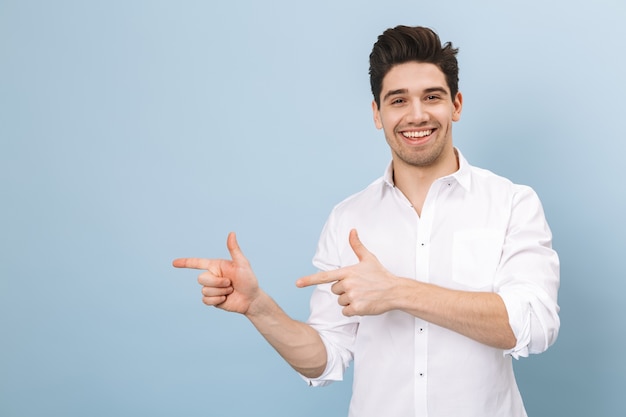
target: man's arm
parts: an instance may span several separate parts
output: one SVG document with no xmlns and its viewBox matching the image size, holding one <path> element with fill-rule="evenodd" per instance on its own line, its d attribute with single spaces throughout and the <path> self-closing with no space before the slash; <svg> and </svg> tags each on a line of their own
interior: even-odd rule
<svg viewBox="0 0 626 417">
<path fill-rule="evenodd" d="M 327 362 L 327 356 L 326 349 L 317 331 L 307 324 L 291 319 L 265 292 L 261 292 L 254 304 L 245 315 L 263 336 L 286 361 L 298 372 L 304 376 L 311 379 L 319 377 L 325 370 Z"/>
<path fill-rule="evenodd" d="M 398 298 L 397 303 L 399 309 L 430 322 L 457 332 L 484 344 L 504 350 L 512 349 L 516 344 L 516 339 L 509 323 L 509 318 L 504 302 L 498 294 L 489 292 L 477 292 L 453 290 L 434 285 L 406 279 L 402 279 L 402 283 L 396 288 L 397 293 L 405 295 Z"/>
<path fill-rule="evenodd" d="M 510 326 L 506 308 L 500 296 L 494 293 L 461 291 L 449 289 L 430 284 L 395 276 L 383 267 L 375 256 L 366 249 L 359 239 L 356 231 L 352 230 L 349 238 L 351 246 L 360 261 L 355 265 L 331 271 L 321 272 L 297 280 L 298 287 L 334 282 L 332 290 L 338 297 L 338 302 L 343 307 L 343 314 L 347 316 L 360 315 L 376 315 L 392 310 L 401 310 L 432 323 L 449 329 L 490 346 L 506 350 L 515 347 L 516 339 Z"/>
<path fill-rule="evenodd" d="M 327 358 L 326 349 L 318 333 L 307 324 L 292 319 L 258 286 L 258 281 L 249 263 L 239 247 L 234 233 L 229 233 L 227 244 L 232 260 L 191 258 L 180 258 L 173 261 L 173 266 L 179 268 L 187 268 L 205 270 L 198 276 L 198 281 L 202 286 L 203 301 L 206 305 L 218 307 L 224 310 L 245 315 L 265 338 L 296 371 L 309 378 L 317 378 L 325 370 Z"/>
</svg>

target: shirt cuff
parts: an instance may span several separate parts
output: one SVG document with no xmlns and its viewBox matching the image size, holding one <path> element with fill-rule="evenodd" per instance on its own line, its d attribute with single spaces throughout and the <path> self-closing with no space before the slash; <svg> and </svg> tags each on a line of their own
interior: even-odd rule
<svg viewBox="0 0 626 417">
<path fill-rule="evenodd" d="M 516 359 L 529 356 L 529 347 L 531 340 L 531 307 L 529 303 L 524 301 L 520 297 L 505 291 L 498 293 L 505 305 L 509 318 L 509 323 L 516 338 L 516 346 L 510 349 L 504 351 L 504 355 L 510 355 Z"/>
<path fill-rule="evenodd" d="M 323 373 L 318 378 L 309 378 L 301 374 L 300 375 L 305 382 L 310 386 L 315 387 L 321 387 L 326 386 L 335 381 L 342 381 L 344 370 L 342 359 L 338 358 L 329 342 L 325 339 L 324 335 L 319 334 L 326 349 L 327 355 L 327 364 Z"/>
</svg>

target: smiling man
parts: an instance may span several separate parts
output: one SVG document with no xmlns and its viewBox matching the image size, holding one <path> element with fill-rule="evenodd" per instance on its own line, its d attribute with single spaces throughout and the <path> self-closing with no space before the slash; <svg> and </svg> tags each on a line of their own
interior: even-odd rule
<svg viewBox="0 0 626 417">
<path fill-rule="evenodd" d="M 298 287 L 317 286 L 311 298 L 311 314 L 307 324 L 290 319 L 261 288 L 233 233 L 226 239 L 232 260 L 185 258 L 175 260 L 173 266 L 205 270 L 199 276 L 204 304 L 245 315 L 289 364 L 312 386 L 321 386 L 341 379 L 346 368 L 354 361 L 353 393 L 349 413 L 350 417 L 450 416 L 483 417 L 487 416 L 518 417 L 527 416 L 513 375 L 512 358 L 545 351 L 556 339 L 560 323 L 558 313 L 559 263 L 540 201 L 533 190 L 469 164 L 452 142 L 452 124 L 460 119 L 463 101 L 458 88 L 457 50 L 449 43 L 442 45 L 437 35 L 429 28 L 399 26 L 382 33 L 370 54 L 370 80 L 374 99 L 372 104 L 375 126 L 383 131 L 393 157 L 383 176 L 361 191 L 335 206 L 323 230 L 313 262 L 321 272 L 297 280 Z"/>
</svg>

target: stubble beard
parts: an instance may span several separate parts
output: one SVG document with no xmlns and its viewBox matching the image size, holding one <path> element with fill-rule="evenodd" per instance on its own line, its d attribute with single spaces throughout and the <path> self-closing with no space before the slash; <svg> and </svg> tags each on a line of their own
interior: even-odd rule
<svg viewBox="0 0 626 417">
<path fill-rule="evenodd" d="M 422 149 L 412 149 L 402 144 L 400 139 L 394 137 L 394 141 L 396 141 L 397 146 L 393 146 L 389 138 L 387 141 L 393 152 L 396 157 L 405 164 L 414 167 L 423 168 L 435 165 L 436 162 L 441 158 L 446 146 L 446 140 L 436 140 L 429 146 Z"/>
</svg>

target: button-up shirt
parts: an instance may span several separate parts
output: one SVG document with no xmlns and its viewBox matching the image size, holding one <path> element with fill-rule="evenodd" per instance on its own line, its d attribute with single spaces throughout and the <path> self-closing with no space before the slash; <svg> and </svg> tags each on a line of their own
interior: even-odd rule
<svg viewBox="0 0 626 417">
<path fill-rule="evenodd" d="M 349 415 L 353 417 L 461 416 L 466 417 L 521 417 L 526 415 L 513 372 L 512 358 L 543 352 L 556 340 L 560 323 L 558 315 L 559 259 L 551 244 L 551 234 L 539 199 L 531 187 L 515 184 L 486 170 L 470 166 L 458 150 L 459 170 L 451 175 L 437 179 L 430 188 L 419 216 L 403 193 L 394 185 L 392 164 L 388 166 L 385 175 L 363 190 L 335 206 L 323 230 L 313 262 L 320 270 L 330 270 L 355 264 L 359 261 L 348 243 L 349 230 L 356 228 L 363 243 L 392 274 L 457 290 L 496 292 L 504 302 L 517 343 L 513 349 L 507 351 L 482 344 L 465 336 L 398 310 L 374 316 L 345 317 L 330 284 L 318 285 L 312 294 L 309 324 L 319 332 L 326 347 L 328 359 L 326 370 L 318 379 L 304 379 L 315 387 L 342 379 L 344 371 L 354 361 L 353 391 Z"/>
</svg>

